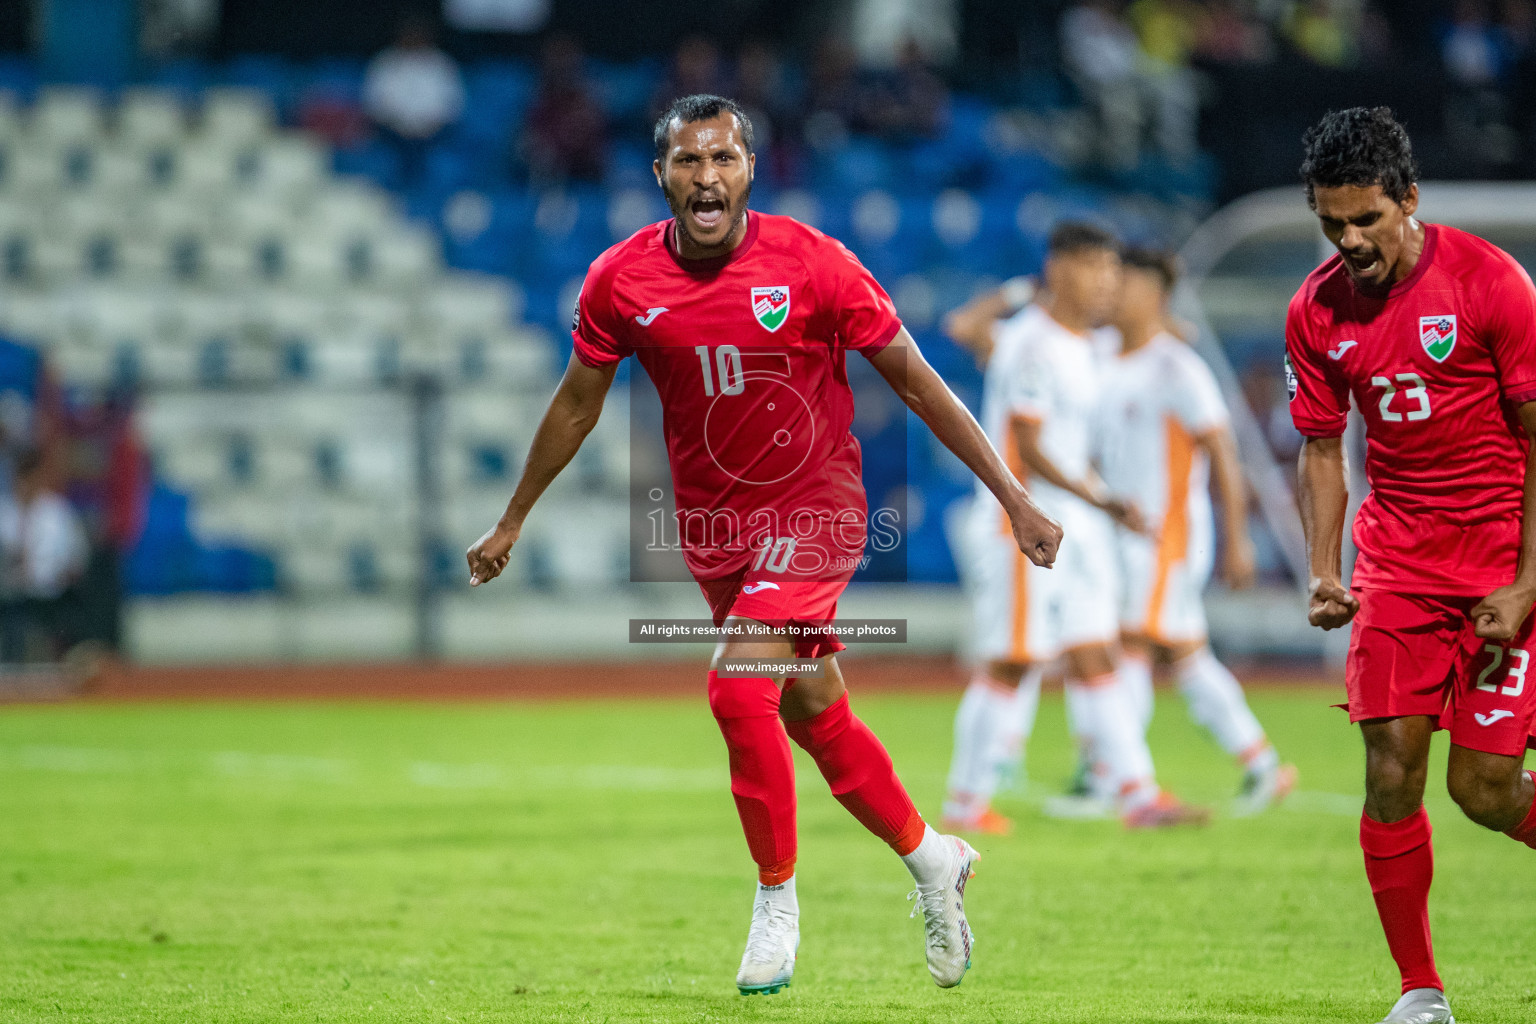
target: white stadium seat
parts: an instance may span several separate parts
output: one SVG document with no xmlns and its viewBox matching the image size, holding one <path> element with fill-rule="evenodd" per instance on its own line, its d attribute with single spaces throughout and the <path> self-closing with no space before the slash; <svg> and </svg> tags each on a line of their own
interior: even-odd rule
<svg viewBox="0 0 1536 1024">
<path fill-rule="evenodd" d="M 174 146 L 184 139 L 186 132 L 186 111 L 175 94 L 166 90 L 136 88 L 125 91 L 118 105 L 115 124 L 117 138 L 124 144 L 140 149 Z"/>
<path fill-rule="evenodd" d="M 102 96 L 97 90 L 83 87 L 49 86 L 41 90 L 32 110 L 28 132 L 36 141 L 55 147 L 91 143 L 99 140 L 105 135 Z"/>
<path fill-rule="evenodd" d="M 273 133 L 275 118 L 271 100 L 259 90 L 235 88 L 216 88 L 205 91 L 199 127 L 199 137 L 229 151 L 262 142 Z"/>
</svg>

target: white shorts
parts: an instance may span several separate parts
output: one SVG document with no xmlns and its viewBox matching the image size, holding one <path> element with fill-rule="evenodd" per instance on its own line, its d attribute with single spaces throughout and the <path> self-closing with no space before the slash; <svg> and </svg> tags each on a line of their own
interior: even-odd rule
<svg viewBox="0 0 1536 1024">
<path fill-rule="evenodd" d="M 1153 538 L 1118 530 L 1122 588 L 1121 629 L 1127 633 L 1141 635 L 1165 645 L 1204 640 L 1208 631 L 1202 595 L 1211 571 L 1212 552 L 1208 543 L 1189 543 L 1186 550 L 1170 551 Z"/>
<path fill-rule="evenodd" d="M 1076 647 L 1114 641 L 1118 635 L 1118 586 L 1113 524 L 1094 508 L 1082 507 L 1048 510 L 1061 524 L 1065 533 L 1054 567 L 1046 570 L 1030 563 L 1017 546 L 1000 510 L 992 506 L 972 515 L 966 545 L 964 574 L 973 610 L 972 656 L 978 661 L 1047 662 Z"/>
</svg>

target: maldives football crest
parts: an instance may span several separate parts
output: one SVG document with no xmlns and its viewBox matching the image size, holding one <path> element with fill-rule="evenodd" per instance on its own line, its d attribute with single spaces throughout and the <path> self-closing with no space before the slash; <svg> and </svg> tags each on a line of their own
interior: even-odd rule
<svg viewBox="0 0 1536 1024">
<path fill-rule="evenodd" d="M 1427 354 L 1438 363 L 1444 362 L 1451 354 L 1457 342 L 1456 315 L 1420 316 L 1419 326 L 1421 342 Z"/>
<path fill-rule="evenodd" d="M 753 313 L 760 324 L 770 332 L 775 332 L 786 322 L 790 308 L 790 295 L 788 286 L 771 286 L 751 288 L 751 297 Z"/>
</svg>

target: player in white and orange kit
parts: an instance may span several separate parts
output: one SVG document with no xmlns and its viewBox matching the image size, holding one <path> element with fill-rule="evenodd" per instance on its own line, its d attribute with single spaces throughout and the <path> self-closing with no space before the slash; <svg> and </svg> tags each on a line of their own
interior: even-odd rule
<svg viewBox="0 0 1536 1024">
<path fill-rule="evenodd" d="M 743 994 L 776 992 L 791 981 L 798 945 L 796 792 L 790 738 L 810 754 L 841 804 L 903 859 L 914 879 L 930 974 L 941 987 L 958 985 L 971 961 L 972 938 L 961 903 L 977 853 L 959 837 L 941 835 L 919 816 L 878 737 L 852 712 L 835 657 L 842 646 L 830 631 L 839 597 L 865 547 L 867 510 L 846 365 L 849 352 L 867 359 L 935 435 L 984 481 L 1007 515 L 1016 548 L 1043 565 L 1052 562 L 1062 532 L 1028 497 L 964 407 L 922 357 L 883 289 L 843 245 L 809 226 L 747 209 L 755 164 L 751 123 L 736 104 L 715 95 L 677 100 L 656 123 L 654 173 L 674 215 L 611 248 L 594 262 L 583 286 L 573 334 L 574 355 L 532 443 L 527 463 L 505 514 L 467 553 L 472 585 L 487 583 L 504 569 L 528 512 L 595 425 L 620 361 L 633 355 L 657 387 L 680 524 L 702 521 L 708 528 L 682 530 L 683 556 L 727 638 L 718 646 L 708 679 L 708 699 L 727 748 L 733 797 L 758 877 L 749 933 L 736 983 Z M 729 672 L 736 661 L 782 663 L 796 656 L 816 661 L 804 671 L 767 674 Z"/>
<path fill-rule="evenodd" d="M 1155 657 L 1170 663 L 1191 714 L 1245 770 L 1235 810 L 1240 814 L 1256 813 L 1286 795 L 1294 785 L 1295 767 L 1281 764 L 1236 680 L 1208 647 L 1203 594 L 1217 550 L 1210 490 L 1211 469 L 1215 469 L 1224 515 L 1223 577 L 1234 590 L 1250 586 L 1253 574 L 1252 544 L 1248 534 L 1246 492 L 1225 405 L 1213 373 L 1191 347 L 1168 331 L 1168 300 L 1178 272 L 1171 255 L 1134 247 L 1123 254 L 1123 282 L 1113 322 L 1121 349 L 1106 359 L 1100 403 L 1100 469 L 1107 487 L 1135 504 L 1147 524 L 1144 532 L 1119 529 L 1122 649 L 1121 678 L 1144 729 L 1152 717 L 1152 670 Z"/>
<path fill-rule="evenodd" d="M 1063 224 L 1053 232 L 1044 273 L 1045 297 L 1008 319 L 992 324 L 982 407 L 982 424 L 1019 477 L 1030 481 L 1033 496 L 1063 525 L 1065 535 L 1055 568 L 1047 571 L 1022 563 L 1005 550 L 1005 522 L 995 500 L 979 491 L 973 503 L 962 556 L 973 606 L 975 675 L 958 709 L 944 820 L 957 828 L 1004 831 L 1008 824 L 989 808 L 1003 768 L 998 755 L 1010 730 L 1028 731 L 1018 711 L 1039 690 L 1039 670 L 1060 656 L 1065 662 L 1071 720 L 1089 758 L 1129 826 L 1157 826 L 1204 820 L 1204 811 L 1181 804 L 1158 788 L 1142 728 L 1121 695 L 1115 666 L 1118 631 L 1114 520 L 1140 525 L 1134 509 L 1103 485 L 1090 464 L 1100 392 L 1100 369 L 1092 333 L 1112 308 L 1120 278 L 1118 242 L 1106 232 L 1087 224 Z"/>
</svg>

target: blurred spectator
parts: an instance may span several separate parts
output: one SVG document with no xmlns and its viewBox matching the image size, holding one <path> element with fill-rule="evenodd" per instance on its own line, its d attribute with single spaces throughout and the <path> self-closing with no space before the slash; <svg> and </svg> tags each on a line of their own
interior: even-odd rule
<svg viewBox="0 0 1536 1024">
<path fill-rule="evenodd" d="M 584 55 L 576 38 L 561 34 L 549 37 L 542 49 L 539 87 L 528 113 L 519 146 L 530 180 L 537 185 L 558 183 L 566 180 L 601 181 L 607 163 L 607 127 L 605 114 L 590 90 L 584 75 Z"/>
<path fill-rule="evenodd" d="M 403 21 L 395 45 L 373 57 L 367 68 L 363 85 L 363 106 L 382 135 L 399 150 L 403 176 L 408 184 L 419 180 L 424 169 L 427 148 L 444 130 L 459 119 L 466 97 L 460 71 L 452 58 L 437 47 L 432 23 L 424 17 L 410 17 Z"/>
<path fill-rule="evenodd" d="M 1447 140 L 1469 169 L 1485 174 L 1512 161 L 1519 145 L 1507 123 L 1508 109 L 1502 86 L 1513 65 L 1508 35 L 1489 18 L 1487 6 L 1479 0 L 1458 0 L 1453 9 L 1452 18 L 1441 39 L 1441 56 L 1449 86 L 1446 99 Z"/>
<path fill-rule="evenodd" d="M 759 150 L 770 148 L 784 138 L 794 119 L 793 101 L 782 64 L 776 52 L 765 42 L 753 40 L 744 44 L 737 55 L 735 82 L 732 98 L 746 110 L 754 126 L 755 144 Z"/>
<path fill-rule="evenodd" d="M 788 78 L 778 54 L 765 42 L 749 41 L 743 45 L 736 58 L 735 86 L 732 96 L 746 111 L 753 124 L 758 161 L 758 173 L 769 172 L 775 180 L 788 180 L 793 176 L 796 157 L 792 143 L 797 136 L 800 125 L 799 99 Z"/>
<path fill-rule="evenodd" d="M 23 453 L 35 449 L 52 461 L 59 455 L 63 437 L 63 410 L 60 391 L 53 374 L 43 356 L 37 349 L 0 336 L 0 494 L 11 489 L 16 459 Z"/>
<path fill-rule="evenodd" d="M 948 88 L 927 62 L 916 40 L 909 37 L 901 46 L 895 68 L 890 71 L 871 75 L 859 101 L 861 112 L 858 127 L 889 141 L 902 142 L 931 138 L 939 132 L 947 115 L 949 100 Z"/>
<path fill-rule="evenodd" d="M 1347 67 L 1355 62 L 1357 50 L 1353 27 L 1336 0 L 1308 0 L 1296 8 L 1287 26 L 1289 41 L 1298 52 L 1316 64 L 1327 67 Z"/>
<path fill-rule="evenodd" d="M 812 149 L 825 151 L 842 145 L 859 117 L 861 104 L 855 52 L 845 39 L 835 36 L 827 36 L 818 47 L 811 66 L 808 93 L 809 112 L 803 129 L 805 140 Z"/>
<path fill-rule="evenodd" d="M 1126 12 L 1128 21 L 1134 29 L 1142 52 L 1153 61 L 1166 67 L 1179 68 L 1187 66 L 1191 52 L 1197 41 L 1200 10 L 1188 0 L 1133 0 Z"/>
<path fill-rule="evenodd" d="M 1511 87 L 1509 91 L 1510 120 L 1524 149 L 1521 165 L 1524 175 L 1536 177 L 1536 3 L 1531 0 L 1507 0 L 1504 6 L 1501 25 L 1509 50 Z"/>
<path fill-rule="evenodd" d="M 1186 66 L 1169 64 L 1149 54 L 1114 0 L 1083 0 L 1065 13 L 1060 25 L 1062 53 L 1068 71 L 1099 121 L 1101 158 L 1112 170 L 1129 171 L 1139 163 L 1143 136 L 1149 126 L 1164 158 L 1177 165 L 1187 162 L 1194 154 L 1197 107 L 1195 84 Z M 1158 43 L 1166 55 L 1182 61 L 1194 36 L 1181 29 L 1166 30 L 1170 18 L 1178 19 L 1178 9 L 1158 0 L 1144 0 L 1141 17 L 1146 25 L 1155 27 Z"/>
<path fill-rule="evenodd" d="M 75 587 L 85 570 L 89 547 L 78 514 L 56 487 L 51 470 L 41 452 L 35 449 L 25 452 L 17 462 L 14 493 L 0 502 L 0 555 L 3 559 L 0 612 L 0 660 L 13 664 L 27 659 L 35 642 L 46 646 L 49 660 L 55 660 L 76 637 L 74 620 L 79 597 Z"/>
<path fill-rule="evenodd" d="M 1251 64 L 1268 62 L 1274 55 L 1273 42 L 1266 23 L 1249 16 L 1236 0 L 1212 0 L 1198 19 L 1193 50 L 1195 57 L 1213 64 Z"/>
<path fill-rule="evenodd" d="M 1442 59 L 1449 80 L 1459 89 L 1474 90 L 1495 85 L 1500 77 L 1504 40 L 1487 17 L 1486 7 L 1477 0 L 1459 0 L 1454 7 L 1452 21 L 1442 41 Z"/>
<path fill-rule="evenodd" d="M 674 53 L 667 76 L 662 82 L 653 96 L 650 106 L 650 116 L 655 119 L 678 97 L 697 94 L 723 94 L 727 88 L 720 51 L 715 43 L 707 37 L 694 35 L 682 40 Z"/>
<path fill-rule="evenodd" d="M 121 649 L 122 564 L 143 534 L 151 485 L 148 460 L 134 425 L 132 395 L 125 391 L 110 393 L 101 400 L 72 405 L 67 414 L 69 441 L 68 498 L 82 513 L 92 553 L 80 585 L 77 639 L 97 641 L 112 652 Z"/>
</svg>

